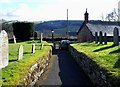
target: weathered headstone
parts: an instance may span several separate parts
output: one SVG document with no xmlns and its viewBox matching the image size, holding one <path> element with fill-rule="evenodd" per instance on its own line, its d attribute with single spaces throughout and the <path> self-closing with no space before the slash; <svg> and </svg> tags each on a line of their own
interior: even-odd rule
<svg viewBox="0 0 120 87">
<path fill-rule="evenodd" d="M 42 44 L 43 34 L 44 33 L 41 33 L 41 39 L 40 37 L 41 41 L 40 41 Z"/>
<path fill-rule="evenodd" d="M 16 39 L 14 35 L 13 36 L 14 42 L 16 45 Z"/>
<path fill-rule="evenodd" d="M 107 44 L 107 33 L 105 31 L 104 36 L 104 44 Z"/>
<path fill-rule="evenodd" d="M 0 32 L 0 69 L 1 69 L 3 65 L 2 64 L 2 37 Z"/>
<path fill-rule="evenodd" d="M 18 56 L 18 60 L 21 60 L 23 57 L 23 45 L 20 45 L 19 49 L 18 52 L 19 50 Z"/>
<path fill-rule="evenodd" d="M 37 32 L 34 32 L 34 39 L 38 39 L 37 36 Z"/>
<path fill-rule="evenodd" d="M 2 87 L 2 81 L 3 83 L 2 78 L 2 70 L 0 68 L 0 87 Z"/>
<path fill-rule="evenodd" d="M 8 40 L 8 36 L 6 31 L 4 30 L 1 31 L 0 42 L 1 40 L 0 45 L 0 52 L 1 50 L 0 54 L 1 58 L 0 56 L 0 62 L 2 59 L 2 68 L 6 67 L 8 65 L 9 57 L 9 51 Z"/>
<path fill-rule="evenodd" d="M 43 48 L 44 44 L 42 43 L 40 46 L 40 50 Z"/>
<path fill-rule="evenodd" d="M 32 46 L 32 53 L 35 53 L 35 43 L 33 43 Z"/>
<path fill-rule="evenodd" d="M 0 87 L 2 87 L 2 69 L 1 71 L 2 65 L 2 48 L 1 50 L 2 45 L 1 40 L 2 42 L 1 34 L 0 32 Z M 2 30 L 2 24 L 0 22 L 0 30 Z"/>
<path fill-rule="evenodd" d="M 102 40 L 103 34 L 102 36 L 102 31 L 100 31 L 99 34 L 99 41 L 101 45 L 103 42 L 103 38 Z"/>
<path fill-rule="evenodd" d="M 97 45 L 98 41 L 98 34 L 99 33 L 95 32 L 95 42 Z"/>
<path fill-rule="evenodd" d="M 117 27 L 115 27 L 113 33 L 113 40 L 114 44 L 112 45 L 117 46 L 119 45 L 119 31 Z"/>
</svg>

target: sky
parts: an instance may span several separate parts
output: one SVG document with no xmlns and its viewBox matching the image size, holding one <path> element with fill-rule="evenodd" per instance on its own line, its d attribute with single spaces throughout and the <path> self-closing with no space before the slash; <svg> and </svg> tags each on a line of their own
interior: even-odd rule
<svg viewBox="0 0 120 87">
<path fill-rule="evenodd" d="M 86 10 L 86 8 L 88 9 L 89 17 L 90 20 L 101 20 L 103 15 L 104 19 L 105 18 L 107 14 L 113 11 L 115 7 L 116 11 L 117 12 L 118 7 L 118 3 L 120 0 L 0 0 L 0 19 L 4 19 L 9 21 L 10 20 L 28 21 L 40 21 L 57 20 L 67 20 L 67 8 L 68 10 L 68 19 L 71 20 L 84 20 L 84 14 Z"/>
</svg>

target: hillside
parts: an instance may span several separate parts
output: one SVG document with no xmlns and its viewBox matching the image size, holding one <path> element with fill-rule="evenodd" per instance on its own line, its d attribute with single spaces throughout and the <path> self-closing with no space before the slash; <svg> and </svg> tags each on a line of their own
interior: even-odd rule
<svg viewBox="0 0 120 87">
<path fill-rule="evenodd" d="M 55 35 L 60 36 L 62 36 L 66 34 L 67 31 L 70 36 L 75 36 L 76 33 L 80 27 L 83 22 L 84 21 L 74 20 L 69 20 L 68 22 L 65 20 L 57 20 L 55 21 L 49 21 L 41 23 L 36 24 L 35 27 L 35 31 L 39 31 L 44 33 L 46 36 L 50 36 L 51 29 L 54 29 L 55 33 Z"/>
<path fill-rule="evenodd" d="M 61 37 L 66 36 L 66 32 L 67 32 L 69 36 L 75 36 L 76 34 L 76 33 L 80 27 L 83 22 L 84 21 L 74 20 L 69 20 L 68 22 L 65 20 L 53 20 L 55 21 L 50 21 L 40 22 L 42 21 L 38 22 L 34 22 L 35 31 L 43 32 L 44 33 L 44 37 L 48 37 L 51 36 L 51 29 L 54 29 L 55 33 L 54 31 L 54 36 Z M 13 32 L 12 23 L 17 22 L 15 21 L 11 21 L 1 20 L 1 25 L 0 26 L 1 26 L 0 30 L 4 29 L 5 30 L 8 32 L 9 36 L 9 38 L 12 38 Z"/>
</svg>

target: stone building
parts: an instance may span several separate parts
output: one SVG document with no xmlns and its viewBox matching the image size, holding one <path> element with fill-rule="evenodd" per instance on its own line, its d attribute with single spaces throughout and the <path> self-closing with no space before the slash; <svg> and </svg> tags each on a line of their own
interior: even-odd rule
<svg viewBox="0 0 120 87">
<path fill-rule="evenodd" d="M 102 21 L 98 20 L 100 21 L 93 20 L 89 20 L 89 12 L 88 14 L 87 9 L 84 15 L 84 21 L 82 25 L 80 27 L 77 33 L 77 37 L 79 42 L 89 42 L 94 41 L 95 33 L 96 32 L 98 32 L 98 36 L 99 36 L 99 32 L 102 31 L 103 35 L 105 33 L 107 33 L 108 41 L 112 41 L 113 35 L 113 31 L 116 26 L 119 30 L 119 34 L 120 32 L 120 22 L 116 22 Z"/>
</svg>

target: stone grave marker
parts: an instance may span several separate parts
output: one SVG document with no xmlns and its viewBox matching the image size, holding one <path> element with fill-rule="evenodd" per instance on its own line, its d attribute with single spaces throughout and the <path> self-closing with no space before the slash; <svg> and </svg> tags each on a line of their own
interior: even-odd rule
<svg viewBox="0 0 120 87">
<path fill-rule="evenodd" d="M 38 39 L 37 36 L 37 32 L 34 32 L 34 39 Z"/>
<path fill-rule="evenodd" d="M 41 33 L 41 37 L 40 40 L 41 38 L 40 42 L 42 43 L 43 35 L 43 33 Z"/>
<path fill-rule="evenodd" d="M 2 60 L 2 68 L 6 67 L 8 65 L 9 57 L 9 51 L 8 40 L 8 36 L 6 31 L 4 30 L 2 30 L 0 36 L 1 34 L 0 38 L 0 42 L 1 40 L 0 45 L 0 50 L 1 48 L 0 52 L 1 50 L 0 55 L 1 56 L 0 60 Z"/>
<path fill-rule="evenodd" d="M 98 34 L 99 33 L 95 32 L 95 42 L 97 45 L 98 41 Z"/>
<path fill-rule="evenodd" d="M 13 36 L 14 42 L 16 45 L 16 39 L 14 35 Z"/>
<path fill-rule="evenodd" d="M 18 60 L 21 60 L 23 57 L 23 45 L 20 45 L 19 49 L 18 52 L 19 50 L 18 55 Z"/>
<path fill-rule="evenodd" d="M 0 70 L 0 87 L 2 87 L 2 81 L 3 83 L 2 78 L 2 70 Z"/>
<path fill-rule="evenodd" d="M 102 32 L 101 30 L 99 33 L 99 41 L 101 45 L 103 43 L 103 39 L 102 36 L 103 38 Z"/>
<path fill-rule="evenodd" d="M 0 70 L 2 67 L 2 37 L 0 32 Z"/>
<path fill-rule="evenodd" d="M 40 50 L 43 48 L 44 44 L 42 43 L 40 46 Z"/>
<path fill-rule="evenodd" d="M 112 45 L 117 46 L 119 45 L 119 31 L 117 27 L 115 27 L 113 33 L 113 42 L 114 44 Z"/>
<path fill-rule="evenodd" d="M 33 43 L 32 46 L 32 53 L 35 53 L 35 43 Z"/>
<path fill-rule="evenodd" d="M 104 36 L 104 44 L 107 44 L 107 33 L 105 31 Z"/>
</svg>

